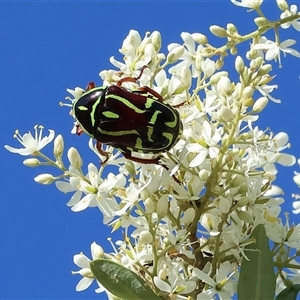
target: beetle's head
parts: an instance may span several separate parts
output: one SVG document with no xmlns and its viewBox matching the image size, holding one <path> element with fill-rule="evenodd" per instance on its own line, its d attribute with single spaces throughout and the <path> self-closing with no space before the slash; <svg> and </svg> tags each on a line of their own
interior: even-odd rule
<svg viewBox="0 0 300 300">
<path fill-rule="evenodd" d="M 89 90 L 84 93 L 78 100 L 74 102 L 73 107 L 73 114 L 77 121 L 80 128 L 77 131 L 78 134 L 80 134 L 80 129 L 85 132 L 93 138 L 96 131 L 99 123 L 97 119 L 98 106 L 101 105 L 101 99 L 105 92 L 106 88 L 102 87 L 98 87 Z"/>
</svg>

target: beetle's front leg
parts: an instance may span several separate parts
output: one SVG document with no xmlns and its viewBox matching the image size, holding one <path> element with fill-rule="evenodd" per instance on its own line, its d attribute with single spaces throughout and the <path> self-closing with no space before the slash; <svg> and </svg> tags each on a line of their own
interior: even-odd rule
<svg viewBox="0 0 300 300">
<path fill-rule="evenodd" d="M 105 160 L 100 163 L 103 164 L 107 162 L 109 158 L 109 153 L 103 150 L 102 148 L 102 144 L 98 141 L 97 140 L 96 147 L 100 155 L 105 156 Z"/>
</svg>

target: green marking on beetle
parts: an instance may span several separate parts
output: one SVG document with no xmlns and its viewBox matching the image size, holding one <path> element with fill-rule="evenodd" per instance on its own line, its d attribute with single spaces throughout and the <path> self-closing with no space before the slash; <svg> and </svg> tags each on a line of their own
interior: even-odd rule
<svg viewBox="0 0 300 300">
<path fill-rule="evenodd" d="M 152 105 L 154 101 L 155 100 L 151 98 L 147 98 L 145 105 L 145 109 L 146 107 L 147 109 L 151 108 Z"/>
<path fill-rule="evenodd" d="M 102 114 L 106 117 L 112 119 L 118 119 L 119 117 L 119 115 L 111 111 L 103 111 Z"/>
<path fill-rule="evenodd" d="M 151 124 L 155 124 L 156 123 L 158 114 L 162 112 L 160 111 L 155 111 L 151 118 L 149 122 Z"/>
<path fill-rule="evenodd" d="M 86 111 L 89 109 L 87 107 L 83 106 L 78 106 L 78 109 L 81 111 Z"/>
<path fill-rule="evenodd" d="M 125 105 L 132 109 L 137 113 L 141 113 L 139 114 L 145 113 L 145 110 L 142 110 L 138 108 L 135 105 L 131 104 L 133 103 L 124 98 L 116 95 L 110 94 L 105 97 L 107 98 L 111 98 L 121 102 Z"/>
<path fill-rule="evenodd" d="M 148 127 L 147 135 L 148 141 L 154 142 L 154 139 L 153 141 L 152 136 L 154 129 L 153 127 Z"/>
<path fill-rule="evenodd" d="M 107 131 L 100 128 L 97 129 L 100 133 L 105 134 L 111 136 L 121 136 L 133 134 L 139 135 L 138 131 L 137 131 L 133 129 L 134 130 L 120 131 Z"/>
<path fill-rule="evenodd" d="M 161 134 L 169 140 L 169 146 L 173 140 L 173 136 L 174 138 L 173 134 L 166 132 L 164 132 Z"/>
<path fill-rule="evenodd" d="M 135 148 L 138 149 L 142 149 L 143 147 L 142 143 L 142 139 L 138 137 L 136 139 Z"/>
<path fill-rule="evenodd" d="M 95 117 L 95 112 L 98 106 L 99 103 L 100 105 L 101 98 L 98 98 L 93 105 L 92 108 L 90 115 L 92 126 L 96 125 L 95 124 L 95 120 L 94 115 Z"/>
<path fill-rule="evenodd" d="M 173 113 L 174 117 L 174 120 L 170 122 L 165 122 L 165 125 L 169 127 L 169 128 L 173 128 L 178 124 L 178 120 L 176 115 L 174 114 L 176 113 Z"/>
</svg>

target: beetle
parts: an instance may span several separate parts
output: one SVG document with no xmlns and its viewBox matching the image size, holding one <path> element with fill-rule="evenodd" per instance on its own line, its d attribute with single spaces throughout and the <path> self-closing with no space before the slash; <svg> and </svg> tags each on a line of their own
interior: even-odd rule
<svg viewBox="0 0 300 300">
<path fill-rule="evenodd" d="M 132 156 L 132 152 L 155 154 L 161 153 L 167 151 L 175 145 L 179 140 L 181 136 L 183 126 L 178 112 L 171 106 L 165 103 L 161 95 L 152 89 L 146 86 L 133 90 L 128 90 L 121 85 L 125 82 L 136 82 L 141 76 L 143 69 L 138 77 L 126 77 L 121 79 L 116 85 L 96 87 L 93 81 L 89 83 L 86 90 L 80 98 L 73 103 L 73 113 L 78 123 L 77 134 L 85 132 L 90 136 L 97 140 L 97 150 L 108 159 L 108 154 L 101 147 L 102 142 L 121 151 L 125 158 L 138 162 L 145 163 L 158 163 L 160 156 L 153 159 L 140 158 Z"/>
</svg>

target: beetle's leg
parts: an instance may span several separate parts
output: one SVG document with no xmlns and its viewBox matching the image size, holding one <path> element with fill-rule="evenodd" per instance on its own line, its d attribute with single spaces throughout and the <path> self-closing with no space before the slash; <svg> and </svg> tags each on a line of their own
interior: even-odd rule
<svg viewBox="0 0 300 300">
<path fill-rule="evenodd" d="M 116 85 L 119 86 L 123 85 L 122 84 L 122 83 L 127 82 L 136 82 L 141 78 L 142 74 L 146 67 L 147 68 L 149 67 L 146 65 L 144 65 L 141 69 L 139 76 L 135 77 L 125 77 L 119 80 Z"/>
<path fill-rule="evenodd" d="M 96 147 L 97 149 L 100 154 L 100 155 L 105 156 L 105 160 L 102 162 L 100 163 L 102 164 L 106 163 L 108 161 L 109 157 L 109 153 L 108 153 L 102 149 L 102 144 L 98 141 L 97 140 Z"/>
<path fill-rule="evenodd" d="M 158 98 L 159 101 L 164 102 L 163 97 L 158 93 L 154 90 L 147 86 L 142 86 L 144 87 L 140 87 L 139 90 L 139 91 L 144 92 L 146 92 L 152 95 L 157 98 Z"/>
</svg>

